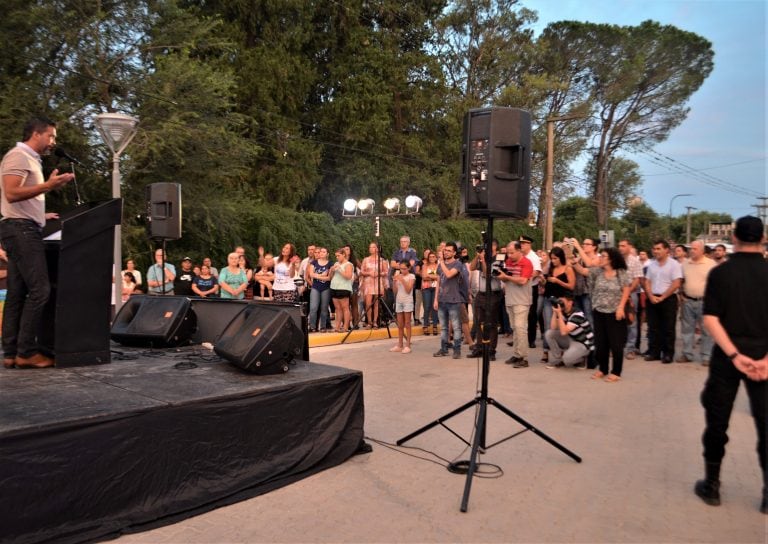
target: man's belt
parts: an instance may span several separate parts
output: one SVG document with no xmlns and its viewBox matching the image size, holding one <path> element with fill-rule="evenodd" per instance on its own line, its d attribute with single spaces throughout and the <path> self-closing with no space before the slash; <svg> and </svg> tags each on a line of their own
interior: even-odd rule
<svg viewBox="0 0 768 544">
<path fill-rule="evenodd" d="M 695 301 L 701 301 L 705 298 L 703 297 L 693 297 L 686 295 L 688 294 L 683 293 L 683 297 L 690 300 Z"/>
</svg>

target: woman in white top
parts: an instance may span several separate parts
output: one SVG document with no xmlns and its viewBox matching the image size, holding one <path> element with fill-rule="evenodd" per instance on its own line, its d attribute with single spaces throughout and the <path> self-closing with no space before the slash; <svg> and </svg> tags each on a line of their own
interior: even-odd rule
<svg viewBox="0 0 768 544">
<path fill-rule="evenodd" d="M 292 303 L 296 302 L 297 296 L 297 289 L 293 279 L 297 271 L 300 264 L 300 259 L 297 254 L 295 246 L 290 243 L 286 243 L 282 248 L 279 257 L 275 259 L 273 289 L 273 297 L 274 301 Z"/>
</svg>

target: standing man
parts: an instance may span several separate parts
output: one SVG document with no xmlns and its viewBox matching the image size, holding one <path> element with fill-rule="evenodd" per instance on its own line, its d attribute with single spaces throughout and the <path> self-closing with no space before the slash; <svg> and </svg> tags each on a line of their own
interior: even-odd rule
<svg viewBox="0 0 768 544">
<path fill-rule="evenodd" d="M 149 268 L 146 275 L 148 290 L 148 294 L 161 295 L 174 295 L 174 281 L 176 276 L 176 272 L 175 268 L 172 264 L 165 262 L 165 267 L 163 270 L 164 253 L 162 248 L 158 248 L 155 252 L 155 264 Z"/>
<path fill-rule="evenodd" d="M 490 360 L 495 361 L 498 341 L 498 324 L 499 310 L 503 298 L 502 285 L 498 278 L 500 270 L 492 269 L 490 296 L 486 295 L 486 277 L 487 265 L 485 257 L 485 249 L 477 252 L 474 258 L 469 265 L 470 272 L 479 271 L 478 290 L 474 306 L 475 318 L 478 328 L 475 334 L 476 341 L 472 350 L 467 355 L 468 359 L 482 356 L 482 347 L 481 343 L 485 338 L 483 327 L 488 327 L 487 336 L 490 343 Z M 497 246 L 491 243 L 491 263 L 495 262 Z M 485 312 L 487 304 L 489 304 L 489 313 Z"/>
<path fill-rule="evenodd" d="M 713 259 L 716 264 L 721 264 L 727 260 L 727 248 L 722 244 L 717 244 L 713 251 Z"/>
<path fill-rule="evenodd" d="M 528 316 L 528 342 L 530 350 L 535 348 L 536 333 L 538 322 L 537 306 L 538 304 L 538 286 L 540 277 L 542 273 L 541 261 L 532 248 L 533 239 L 528 236 L 521 236 L 520 240 L 523 256 L 530 261 L 533 266 L 533 273 L 530 283 L 532 293 L 531 304 Z"/>
<path fill-rule="evenodd" d="M 697 325 L 702 325 L 703 315 L 703 302 L 708 274 L 717 265 L 704 255 L 704 242 L 697 240 L 691 243 L 689 252 L 690 258 L 683 263 L 683 287 L 681 291 L 681 332 L 683 343 L 683 354 L 675 360 L 679 362 L 691 362 L 695 360 L 694 349 L 695 330 Z M 710 358 L 712 346 L 712 340 L 703 325 L 701 331 L 700 359 L 704 365 L 708 364 Z"/>
<path fill-rule="evenodd" d="M 192 261 L 190 257 L 184 257 L 181 263 L 181 269 L 176 277 L 175 276 L 173 290 L 175 295 L 188 296 L 194 296 L 195 294 L 192 288 L 194 278 L 196 277 L 192 269 Z"/>
<path fill-rule="evenodd" d="M 631 282 L 630 286 L 630 297 L 631 303 L 636 313 L 637 322 L 641 320 L 640 303 L 640 288 L 644 276 L 642 264 L 638 256 L 634 255 L 632 245 L 626 238 L 619 241 L 618 250 L 624 259 L 627 266 L 627 271 Z M 640 328 L 631 323 L 628 323 L 628 330 L 627 341 L 625 345 L 625 357 L 633 360 L 640 351 L 636 348 Z"/>
<path fill-rule="evenodd" d="M 450 345 L 449 340 L 449 322 L 451 323 L 453 332 L 453 358 L 458 360 L 461 356 L 462 334 L 462 326 L 460 314 L 460 305 L 466 302 L 462 294 L 461 282 L 465 282 L 466 290 L 468 290 L 468 273 L 464 263 L 456 259 L 457 245 L 453 242 L 447 242 L 443 251 L 443 257 L 438 260 L 438 281 L 435 292 L 434 307 L 437 311 L 441 329 L 441 345 L 439 350 L 433 354 L 435 358 L 447 356 Z"/>
<path fill-rule="evenodd" d="M 527 357 L 529 348 L 527 341 L 528 319 L 529 311 L 532 301 L 532 292 L 529 283 L 534 271 L 531 261 L 523 256 L 521 249 L 522 245 L 520 241 L 511 241 L 506 248 L 506 258 L 505 267 L 506 271 L 499 274 L 499 279 L 503 282 L 505 292 L 504 297 L 505 305 L 513 331 L 513 355 L 504 362 L 516 368 L 528 367 Z"/>
<path fill-rule="evenodd" d="M 708 378 L 701 396 L 701 401 L 705 411 L 706 427 L 702 438 L 706 477 L 695 484 L 695 493 L 708 505 L 720 505 L 720 467 L 728 439 L 727 432 L 730 416 L 740 383 L 745 383 L 758 436 L 757 445 L 758 456 L 763 475 L 761 513 L 768 514 L 768 445 L 766 439 L 768 408 L 765 403 L 768 390 L 768 280 L 768 263 L 762 256 L 764 240 L 762 221 L 755 217 L 748 216 L 738 219 L 732 237 L 736 252 L 724 263 L 711 269 L 707 283 L 704 300 L 704 325 L 716 344 L 711 360 Z"/>
<path fill-rule="evenodd" d="M 56 143 L 56 124 L 48 118 L 32 118 L 24 126 L 22 140 L 5 155 L 0 166 L 0 176 L 2 180 L 0 239 L 8 258 L 8 292 L 3 312 L 2 341 L 5 367 L 43 368 L 53 366 L 54 361 L 49 354 L 45 354 L 38 341 L 42 323 L 44 307 L 49 297 L 50 289 L 42 232 L 46 220 L 58 218 L 58 214 L 45 212 L 45 193 L 58 188 L 74 179 L 73 173 L 60 174 L 55 169 L 46 181 L 42 169 L 41 157 L 50 154 Z"/>
<path fill-rule="evenodd" d="M 644 287 L 647 295 L 647 312 L 649 349 L 646 361 L 660 360 L 665 364 L 673 363 L 674 355 L 674 348 L 676 336 L 677 298 L 676 294 L 682 282 L 682 268 L 678 262 L 670 256 L 670 246 L 666 240 L 657 240 L 653 246 L 654 260 L 649 263 L 647 268 Z"/>
</svg>

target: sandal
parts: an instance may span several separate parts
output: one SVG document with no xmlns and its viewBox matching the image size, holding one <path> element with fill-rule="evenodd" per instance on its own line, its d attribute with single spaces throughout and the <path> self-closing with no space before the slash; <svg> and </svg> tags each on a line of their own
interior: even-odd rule
<svg viewBox="0 0 768 544">
<path fill-rule="evenodd" d="M 621 380 L 621 377 L 617 375 L 613 374 L 609 374 L 604 380 L 605 382 L 612 383 L 617 382 Z"/>
<path fill-rule="evenodd" d="M 599 380 L 606 376 L 605 375 L 605 374 L 598 370 L 591 376 L 591 379 Z"/>
</svg>

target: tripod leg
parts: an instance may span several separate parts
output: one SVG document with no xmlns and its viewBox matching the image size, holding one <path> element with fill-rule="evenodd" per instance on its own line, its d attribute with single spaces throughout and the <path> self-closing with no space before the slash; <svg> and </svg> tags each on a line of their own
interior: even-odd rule
<svg viewBox="0 0 768 544">
<path fill-rule="evenodd" d="M 427 431 L 455 416 L 478 403 L 478 399 L 474 399 L 446 414 L 402 438 L 395 442 L 398 446 Z"/>
<path fill-rule="evenodd" d="M 576 461 L 580 463 L 582 458 L 532 425 L 504 406 L 493 399 L 489 397 L 488 401 L 495 406 L 501 411 L 538 436 Z"/>
<path fill-rule="evenodd" d="M 467 512 L 469 496 L 473 479 L 477 466 L 477 456 L 481 440 L 485 433 L 480 431 L 485 429 L 485 422 L 487 410 L 487 401 L 482 398 L 478 401 L 480 405 L 475 435 L 471 449 L 469 466 L 460 508 L 461 512 Z"/>
</svg>

